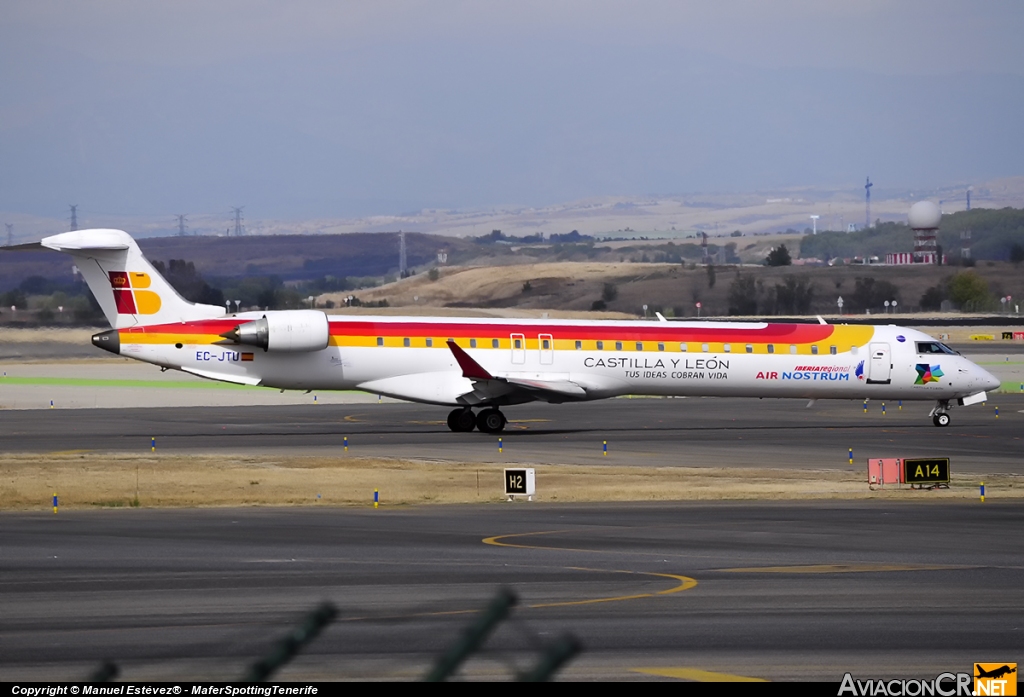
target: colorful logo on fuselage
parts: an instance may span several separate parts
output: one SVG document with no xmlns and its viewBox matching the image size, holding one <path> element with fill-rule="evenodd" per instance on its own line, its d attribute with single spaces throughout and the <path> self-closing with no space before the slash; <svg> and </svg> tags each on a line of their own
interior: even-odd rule
<svg viewBox="0 0 1024 697">
<path fill-rule="evenodd" d="M 113 293 L 118 314 L 142 314 L 146 315 L 155 314 L 159 311 L 162 303 L 158 294 L 150 290 L 145 290 L 152 284 L 148 273 L 140 272 L 110 271 L 109 278 Z"/>
<path fill-rule="evenodd" d="M 858 380 L 864 380 L 864 362 L 863 360 L 858 363 L 855 369 L 855 375 Z"/>
<path fill-rule="evenodd" d="M 932 382 L 938 382 L 944 375 L 941 369 L 940 365 L 930 365 L 926 363 L 916 365 L 917 377 L 914 384 L 919 385 L 923 385 Z"/>
</svg>

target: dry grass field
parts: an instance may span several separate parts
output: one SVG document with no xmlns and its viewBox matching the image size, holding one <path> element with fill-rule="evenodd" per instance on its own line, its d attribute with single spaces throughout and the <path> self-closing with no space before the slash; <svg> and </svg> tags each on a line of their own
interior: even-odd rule
<svg viewBox="0 0 1024 697">
<path fill-rule="evenodd" d="M 847 311 L 859 277 L 891 282 L 899 289 L 898 301 L 902 314 L 915 309 L 926 289 L 964 269 L 928 266 L 861 266 L 813 267 L 716 266 L 713 286 L 706 267 L 689 268 L 676 263 L 564 262 L 479 267 L 453 267 L 442 269 L 436 281 L 424 273 L 375 288 L 353 292 L 364 304 L 386 300 L 390 307 L 446 307 L 589 311 L 594 301 L 601 299 L 605 284 L 614 284 L 618 295 L 606 305 L 609 311 L 641 316 L 643 304 L 682 317 L 697 316 L 695 302 L 702 302 L 702 317 L 728 315 L 729 289 L 738 274 L 752 275 L 767 291 L 790 275 L 809 280 L 815 290 L 811 313 L 836 315 L 838 297 L 845 296 Z M 1024 275 L 1010 263 L 992 262 L 979 264 L 973 271 L 986 280 L 996 296 L 1009 295 L 1024 300 Z M 341 306 L 348 292 L 320 296 L 319 303 L 331 300 Z M 873 316 L 885 312 L 881 305 L 872 312 Z"/>
<path fill-rule="evenodd" d="M 43 455 L 0 455 L 0 510 L 47 510 L 56 491 L 62 508 L 243 506 L 248 505 L 323 505 L 370 506 L 377 488 L 383 506 L 443 503 L 481 503 L 502 501 L 502 467 L 490 464 L 338 457 L 246 457 L 112 454 L 67 452 Z M 891 488 L 881 491 L 869 491 L 864 472 L 826 469 L 806 471 L 759 469 L 536 465 L 538 501 L 583 502 L 777 499 L 782 500 L 891 498 L 903 500 L 968 499 L 977 497 L 977 477 L 956 477 L 949 490 L 925 491 Z M 1024 478 L 1010 475 L 986 475 L 987 496 L 994 500 L 1024 496 Z"/>
</svg>

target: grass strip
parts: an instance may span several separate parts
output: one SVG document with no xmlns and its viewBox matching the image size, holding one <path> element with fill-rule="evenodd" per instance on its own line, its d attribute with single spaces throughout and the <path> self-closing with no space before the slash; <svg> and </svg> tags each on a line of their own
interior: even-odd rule
<svg viewBox="0 0 1024 697">
<path fill-rule="evenodd" d="M 52 497 L 56 491 L 61 509 L 263 505 L 319 505 L 372 507 L 375 489 L 384 508 L 400 505 L 503 502 L 503 462 L 464 462 L 354 457 L 341 452 L 334 456 L 292 456 L 276 454 L 223 454 L 66 452 L 42 454 L 0 454 L 0 510 L 52 510 Z M 1024 498 L 1024 476 L 1008 474 L 953 473 L 951 489 L 928 491 L 891 487 L 871 492 L 863 469 L 795 469 L 697 466 L 649 467 L 630 465 L 537 465 L 537 501 L 585 502 L 626 501 L 868 499 L 977 501 L 980 481 L 986 482 L 986 498 L 995 501 Z"/>
<path fill-rule="evenodd" d="M 130 387 L 153 388 L 184 388 L 207 389 L 276 389 L 270 388 L 237 384 L 216 381 L 166 380 L 97 379 L 87 378 L 29 377 L 19 377 L 7 376 L 0 379 L 0 384 L 23 385 L 41 385 L 87 387 Z"/>
</svg>

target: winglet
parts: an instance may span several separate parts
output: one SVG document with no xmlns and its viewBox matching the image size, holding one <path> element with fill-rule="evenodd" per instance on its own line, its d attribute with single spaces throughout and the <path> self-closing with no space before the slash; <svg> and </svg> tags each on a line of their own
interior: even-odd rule
<svg viewBox="0 0 1024 697">
<path fill-rule="evenodd" d="M 463 376 L 470 379 L 487 380 L 492 380 L 495 378 L 475 361 L 460 347 L 451 339 L 446 342 L 463 371 Z"/>
</svg>

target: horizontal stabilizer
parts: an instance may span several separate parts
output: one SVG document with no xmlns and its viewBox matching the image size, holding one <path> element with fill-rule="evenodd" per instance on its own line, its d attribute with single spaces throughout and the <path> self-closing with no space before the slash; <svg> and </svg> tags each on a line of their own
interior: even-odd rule
<svg viewBox="0 0 1024 697">
<path fill-rule="evenodd" d="M 172 287 L 144 256 L 134 239 L 124 231 L 112 229 L 89 229 L 72 231 L 46 237 L 39 243 L 42 247 L 66 253 L 74 259 L 78 271 L 86 282 L 109 323 L 115 329 L 183 322 L 225 316 L 224 307 L 188 302 Z"/>
<path fill-rule="evenodd" d="M 4 246 L 0 246 L 0 251 L 40 251 L 45 248 L 38 242 L 33 243 L 28 243 L 16 245 Z"/>
</svg>

